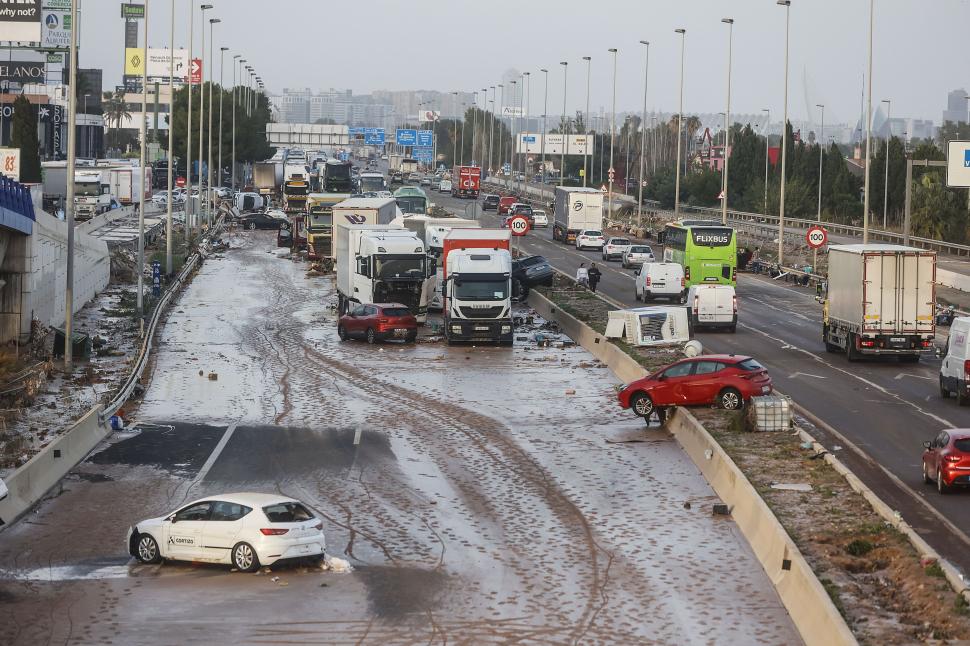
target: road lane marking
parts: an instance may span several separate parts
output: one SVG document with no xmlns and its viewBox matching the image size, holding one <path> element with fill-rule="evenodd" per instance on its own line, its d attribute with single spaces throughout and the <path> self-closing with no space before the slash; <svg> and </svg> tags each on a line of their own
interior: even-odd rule
<svg viewBox="0 0 970 646">
<path fill-rule="evenodd" d="M 229 425 L 210 455 L 200 470 L 192 485 L 201 482 L 215 463 L 239 424 L 236 421 Z"/>
<path fill-rule="evenodd" d="M 817 379 L 826 379 L 826 377 L 802 372 L 796 372 L 788 376 L 791 380 L 800 376 L 811 377 Z"/>
<path fill-rule="evenodd" d="M 934 377 L 922 375 L 917 375 L 909 373 L 899 373 L 893 378 L 898 381 L 905 377 L 909 377 L 917 379 L 921 379 L 931 381 L 935 381 Z"/>
</svg>

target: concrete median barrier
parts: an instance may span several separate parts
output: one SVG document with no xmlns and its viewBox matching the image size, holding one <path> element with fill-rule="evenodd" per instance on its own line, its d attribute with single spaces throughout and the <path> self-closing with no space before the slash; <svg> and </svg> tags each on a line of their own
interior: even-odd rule
<svg viewBox="0 0 970 646">
<path fill-rule="evenodd" d="M 109 424 L 99 423 L 100 405 L 91 409 L 70 428 L 54 440 L 26 463 L 14 471 L 5 481 L 9 491 L 8 496 L 0 502 L 0 519 L 5 524 L 10 524 L 28 510 L 49 491 L 77 464 L 106 437 L 112 432 Z"/>
</svg>

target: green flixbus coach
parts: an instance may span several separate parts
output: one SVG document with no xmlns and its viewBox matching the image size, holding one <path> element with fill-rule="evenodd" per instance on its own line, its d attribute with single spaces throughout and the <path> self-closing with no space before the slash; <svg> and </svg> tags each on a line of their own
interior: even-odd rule
<svg viewBox="0 0 970 646">
<path fill-rule="evenodd" d="M 734 229 L 715 222 L 682 220 L 667 225 L 664 232 L 664 261 L 679 263 L 684 269 L 686 287 L 702 284 L 719 284 L 736 286 L 737 270 L 737 248 L 736 233 Z"/>
</svg>

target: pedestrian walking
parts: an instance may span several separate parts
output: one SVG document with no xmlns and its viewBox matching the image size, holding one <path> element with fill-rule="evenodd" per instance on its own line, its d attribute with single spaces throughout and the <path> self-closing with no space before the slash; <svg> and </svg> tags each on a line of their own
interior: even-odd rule
<svg viewBox="0 0 970 646">
<path fill-rule="evenodd" d="M 600 270 L 596 267 L 595 263 L 591 263 L 591 265 L 587 273 L 589 286 L 592 292 L 596 292 L 597 285 L 601 278 L 602 274 Z"/>
<path fill-rule="evenodd" d="M 576 282 L 585 287 L 588 286 L 588 282 L 589 278 L 588 270 L 585 266 L 585 263 L 581 263 L 576 273 Z"/>
</svg>

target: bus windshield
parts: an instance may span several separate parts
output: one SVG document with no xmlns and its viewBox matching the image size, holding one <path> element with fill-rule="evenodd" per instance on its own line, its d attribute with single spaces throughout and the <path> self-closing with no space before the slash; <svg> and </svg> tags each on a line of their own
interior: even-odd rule
<svg viewBox="0 0 970 646">
<path fill-rule="evenodd" d="M 362 175 L 360 179 L 360 192 L 374 192 L 388 190 L 383 176 L 376 176 Z"/>
<path fill-rule="evenodd" d="M 395 198 L 398 205 L 401 209 L 403 213 L 420 214 L 424 214 L 426 211 L 427 198 L 420 196 L 399 196 Z"/>
</svg>

